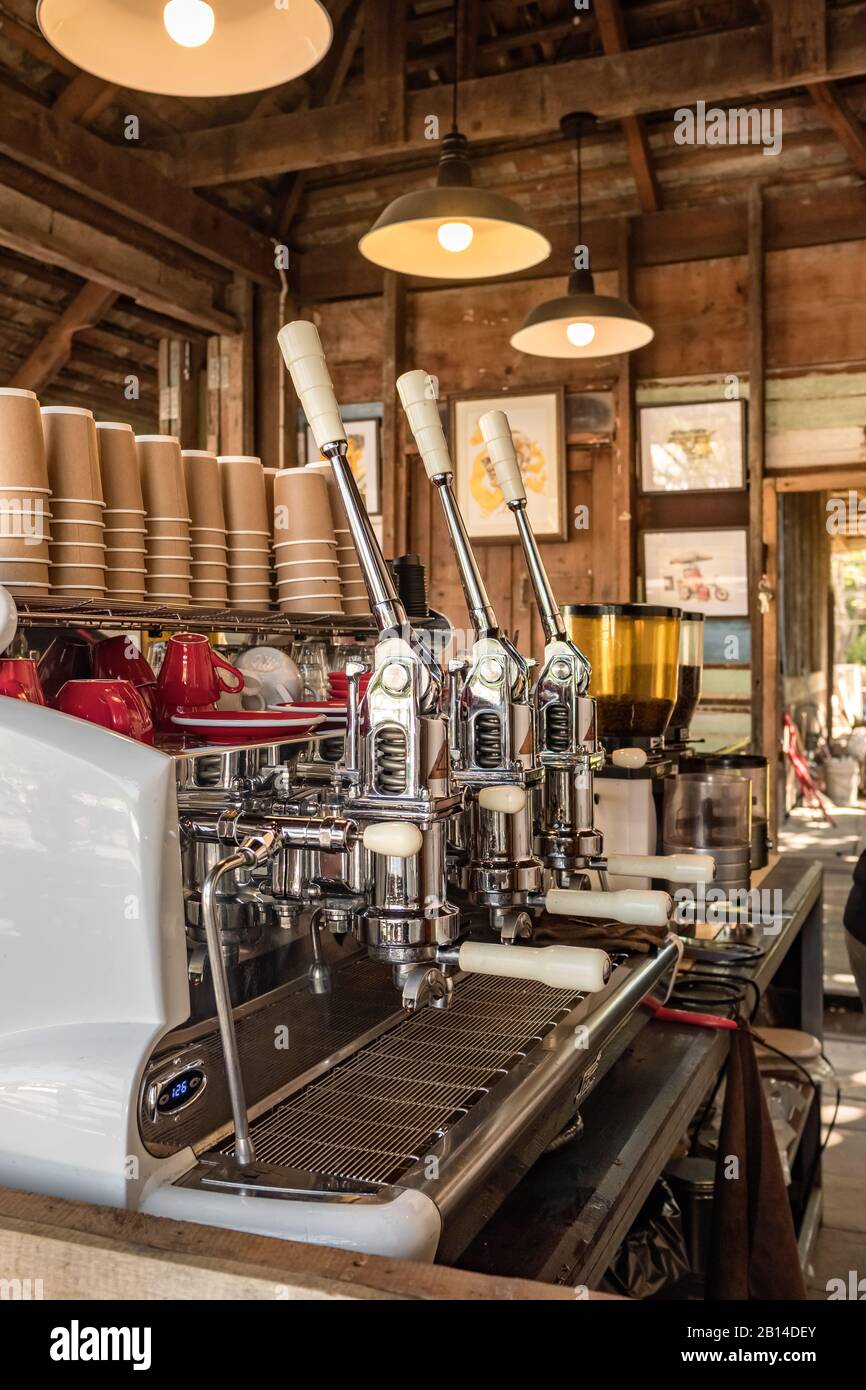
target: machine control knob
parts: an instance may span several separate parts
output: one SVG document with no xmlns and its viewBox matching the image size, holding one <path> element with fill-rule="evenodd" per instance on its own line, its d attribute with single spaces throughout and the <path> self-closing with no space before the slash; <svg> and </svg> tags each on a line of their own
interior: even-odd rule
<svg viewBox="0 0 866 1390">
<path fill-rule="evenodd" d="M 610 758 L 614 766 L 626 769 L 639 769 L 644 767 L 648 761 L 646 751 L 640 748 L 624 748 L 614 750 Z"/>
<path fill-rule="evenodd" d="M 398 662 L 394 662 L 385 667 L 382 674 L 382 684 L 387 691 L 392 694 L 401 694 L 406 690 L 410 683 L 411 678 L 410 673 L 406 666 Z"/>
<path fill-rule="evenodd" d="M 499 659 L 492 657 L 487 657 L 482 660 L 479 667 L 479 674 L 484 681 L 495 685 L 501 681 L 503 674 L 503 664 Z"/>
</svg>

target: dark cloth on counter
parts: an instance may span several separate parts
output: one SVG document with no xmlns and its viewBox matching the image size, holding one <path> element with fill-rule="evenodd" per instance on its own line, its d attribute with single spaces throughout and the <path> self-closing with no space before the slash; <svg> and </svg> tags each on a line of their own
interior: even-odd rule
<svg viewBox="0 0 866 1390">
<path fill-rule="evenodd" d="M 805 1300 L 806 1296 L 788 1195 L 753 1043 L 748 1031 L 741 1029 L 729 1034 L 731 1041 L 716 1169 L 711 1237 L 704 1296 L 711 1300 Z"/>
<path fill-rule="evenodd" d="M 846 905 L 843 918 L 845 929 L 855 940 L 866 947 L 866 850 L 859 858 L 853 872 L 853 882 Z"/>
<path fill-rule="evenodd" d="M 658 928 L 643 926 L 631 926 L 611 921 L 572 918 L 543 913 L 537 921 L 533 931 L 532 941 L 540 945 L 554 944 L 592 946 L 612 952 L 647 953 L 662 945 L 667 937 L 669 930 L 667 925 Z"/>
</svg>

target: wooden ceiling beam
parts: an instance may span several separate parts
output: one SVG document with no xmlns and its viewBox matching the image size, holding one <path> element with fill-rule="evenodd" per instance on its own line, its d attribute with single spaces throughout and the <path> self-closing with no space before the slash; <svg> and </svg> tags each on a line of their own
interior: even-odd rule
<svg viewBox="0 0 866 1390">
<path fill-rule="evenodd" d="M 808 91 L 827 124 L 831 128 L 846 151 L 854 166 L 861 177 L 866 178 L 866 130 L 845 96 L 832 82 L 809 85 Z"/>
<path fill-rule="evenodd" d="M 630 115 L 622 118 L 621 125 L 626 142 L 641 209 L 645 213 L 658 212 L 662 201 L 643 117 Z M 597 28 L 605 54 L 609 56 L 623 53 L 628 50 L 628 40 L 623 16 L 619 0 L 594 0 L 594 10 Z"/>
<path fill-rule="evenodd" d="M 122 239 L 99 231 L 85 221 L 56 211 L 51 205 L 0 184 L 0 244 L 31 260 L 37 258 L 61 267 L 84 280 L 92 280 L 174 319 L 187 320 L 211 332 L 237 332 L 237 321 L 214 304 L 214 285 L 168 266 L 148 253 L 139 250 Z"/>
<path fill-rule="evenodd" d="M 866 4 L 858 3 L 827 14 L 827 60 L 818 71 L 811 57 L 803 71 L 780 73 L 774 70 L 772 25 L 758 25 L 664 42 L 614 55 L 590 57 L 467 80 L 460 91 L 466 135 L 478 142 L 549 135 L 561 118 L 578 104 L 605 120 L 669 110 L 703 100 L 719 101 L 757 97 L 810 81 L 835 79 L 866 73 Z M 285 171 L 361 163 L 371 158 L 363 100 L 182 134 L 161 142 L 159 147 L 173 159 L 173 177 L 187 185 L 204 186 L 274 175 Z M 451 87 L 437 86 L 406 94 L 406 140 L 385 140 L 375 151 L 381 158 L 430 147 L 424 136 L 426 116 L 435 114 L 443 124 L 450 119 Z"/>
<path fill-rule="evenodd" d="M 131 208 L 137 221 L 161 235 L 218 264 L 273 286 L 275 275 L 273 248 L 269 239 L 217 207 L 167 179 L 142 152 L 109 144 L 69 119 L 4 87 L 0 87 L 0 152 L 97 203 L 129 217 Z"/>
<path fill-rule="evenodd" d="M 57 115 L 85 126 L 92 124 L 115 100 L 119 89 L 86 72 L 79 72 L 67 85 L 52 105 L 51 109 Z"/>
<path fill-rule="evenodd" d="M 660 265 L 745 255 L 748 247 L 746 210 L 744 203 L 726 202 L 693 209 L 679 209 L 633 217 L 631 225 L 631 253 L 634 266 Z M 856 186 L 801 195 L 787 188 L 782 196 L 765 198 L 765 231 L 768 252 L 866 238 L 866 189 Z M 358 298 L 382 294 L 383 272 L 358 254 L 354 240 L 299 255 L 298 298 L 305 305 L 345 298 Z M 570 219 L 557 224 L 545 223 L 545 231 L 552 243 L 552 253 L 546 262 L 507 278 L 514 280 L 565 277 L 574 243 L 574 222 Z M 619 218 L 609 217 L 584 222 L 584 240 L 591 250 L 593 269 L 599 273 L 617 268 Z M 456 287 L 466 283 L 409 279 L 409 288 L 417 290 Z"/>
<path fill-rule="evenodd" d="M 368 141 L 374 148 L 380 145 L 391 146 L 402 143 L 406 132 L 406 86 L 407 0 L 389 0 L 389 4 L 375 3 L 366 5 L 364 53 L 364 90 L 365 130 Z"/>
<path fill-rule="evenodd" d="M 364 34 L 365 14 L 364 0 L 354 0 L 346 8 L 340 20 L 335 43 L 330 52 L 336 56 L 331 65 L 327 58 L 321 66 L 324 70 L 321 86 L 317 82 L 316 105 L 330 106 L 338 101 Z M 282 190 L 272 222 L 274 234 L 280 241 L 285 239 L 302 203 L 309 179 L 308 171 L 300 171 L 286 181 L 288 185 Z M 336 15 L 331 16 L 337 24 Z"/>
<path fill-rule="evenodd" d="M 95 326 L 116 300 L 117 292 L 109 287 L 89 281 L 79 291 L 58 319 L 47 330 L 41 340 L 32 350 L 16 372 L 10 384 L 37 392 L 61 370 L 70 359 L 74 335 L 81 329 Z"/>
</svg>

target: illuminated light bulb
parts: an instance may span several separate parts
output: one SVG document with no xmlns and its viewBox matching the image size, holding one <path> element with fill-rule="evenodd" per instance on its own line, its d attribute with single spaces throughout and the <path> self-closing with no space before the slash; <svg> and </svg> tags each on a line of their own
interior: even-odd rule
<svg viewBox="0 0 866 1390">
<path fill-rule="evenodd" d="M 587 346 L 594 340 L 596 333 L 595 327 L 590 323 L 577 321 L 568 325 L 566 329 L 566 335 L 568 339 L 574 346 L 581 347 Z"/>
<path fill-rule="evenodd" d="M 457 253 L 465 251 L 471 244 L 474 238 L 474 229 L 466 222 L 448 222 L 440 225 L 437 232 L 437 237 L 440 245 L 447 251 Z"/>
<path fill-rule="evenodd" d="M 163 21 L 170 38 L 179 45 L 189 48 L 196 48 L 206 44 L 213 34 L 215 25 L 214 9 L 204 0 L 168 0 L 163 12 Z"/>
</svg>

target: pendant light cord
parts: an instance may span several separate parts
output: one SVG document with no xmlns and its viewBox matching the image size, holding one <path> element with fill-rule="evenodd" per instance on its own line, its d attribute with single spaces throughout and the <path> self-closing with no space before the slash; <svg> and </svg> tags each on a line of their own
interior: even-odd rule
<svg viewBox="0 0 866 1390">
<path fill-rule="evenodd" d="M 459 28 L 460 10 L 460 0 L 454 0 L 453 7 L 454 55 L 454 78 L 452 94 L 452 133 L 458 133 L 458 93 L 460 78 L 460 32 Z"/>
<path fill-rule="evenodd" d="M 576 138 L 576 169 L 577 191 L 577 210 L 578 244 L 583 246 L 582 237 L 582 121 L 578 119 Z"/>
</svg>

